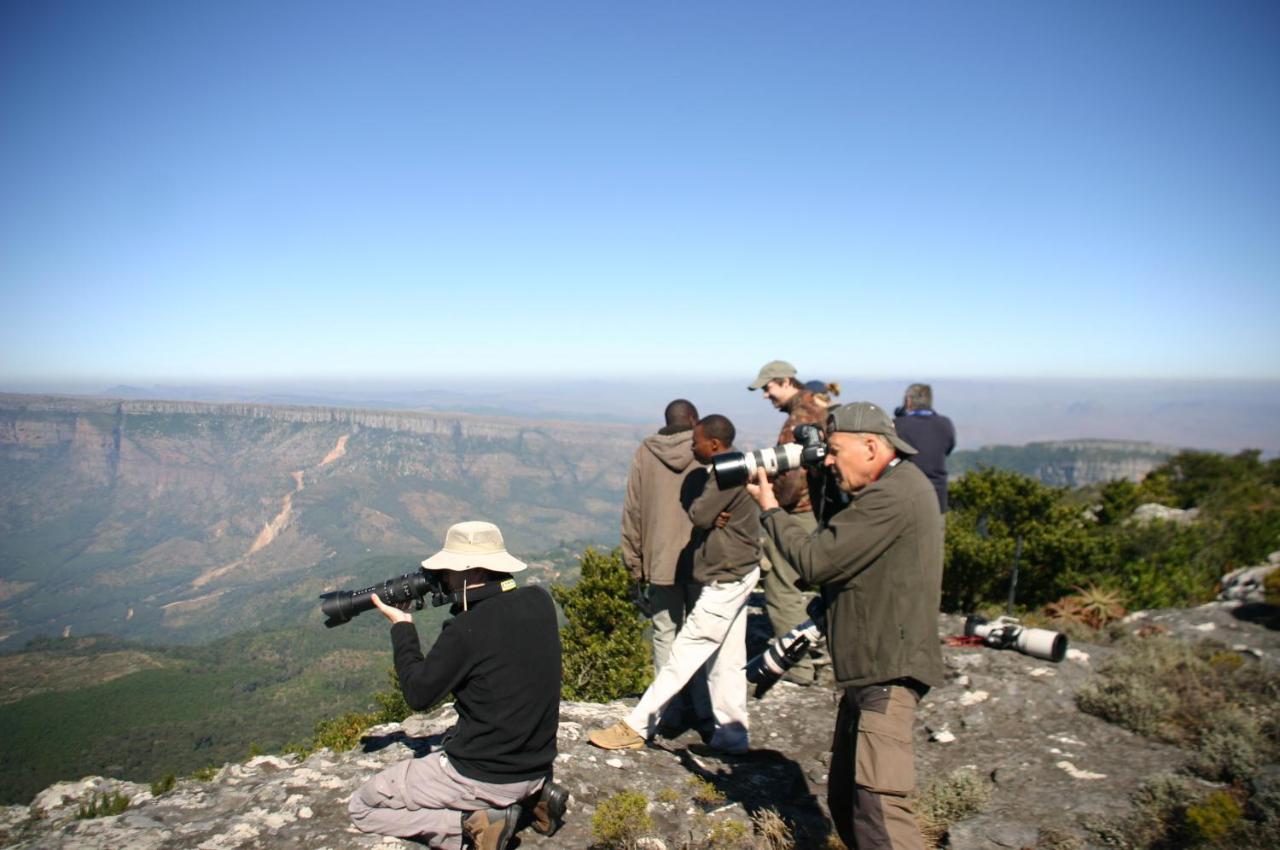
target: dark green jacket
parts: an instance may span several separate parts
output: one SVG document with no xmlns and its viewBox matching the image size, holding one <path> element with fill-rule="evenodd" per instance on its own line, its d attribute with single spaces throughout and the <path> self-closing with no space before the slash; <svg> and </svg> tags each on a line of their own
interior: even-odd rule
<svg viewBox="0 0 1280 850">
<path fill-rule="evenodd" d="M 931 687 L 942 685 L 943 671 L 938 631 L 943 550 L 942 524 L 934 487 L 914 464 L 900 462 L 854 496 L 852 502 L 811 535 L 783 511 L 771 511 L 764 520 L 765 530 L 807 583 L 821 586 L 828 605 L 828 643 L 838 687 L 863 686 L 909 677 Z"/>
</svg>

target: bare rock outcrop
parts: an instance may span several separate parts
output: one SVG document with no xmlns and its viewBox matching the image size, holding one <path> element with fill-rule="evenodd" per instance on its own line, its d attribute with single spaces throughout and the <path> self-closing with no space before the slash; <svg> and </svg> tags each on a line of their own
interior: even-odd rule
<svg viewBox="0 0 1280 850">
<path fill-rule="evenodd" d="M 953 826 L 948 841 L 955 848 L 1032 847 L 1043 828 L 1086 839 L 1082 825 L 1087 818 L 1123 815 L 1129 808 L 1128 795 L 1151 775 L 1180 769 L 1187 754 L 1079 712 L 1074 697 L 1112 648 L 1080 644 L 1059 664 L 981 647 L 946 647 L 948 681 L 922 700 L 916 732 L 917 772 L 922 786 L 957 769 L 969 768 L 991 784 L 991 800 L 984 813 Z M 6 848 L 92 850 L 119 848 L 230 850 L 237 848 L 389 848 L 413 844 L 355 832 L 346 816 L 346 799 L 369 775 L 401 759 L 430 752 L 455 718 L 451 706 L 369 730 L 358 748 L 341 754 L 324 749 L 307 757 L 263 756 L 225 767 L 210 781 L 183 779 L 171 790 L 155 796 L 147 786 L 95 777 L 50 786 L 29 805 L 0 809 L 0 844 Z M 651 848 L 704 847 L 708 830 L 736 821 L 749 834 L 752 816 L 772 808 L 791 826 L 797 848 L 823 848 L 829 828 L 825 798 L 836 694 L 828 685 L 804 688 L 782 683 L 751 706 L 752 751 L 743 756 L 722 756 L 705 749 L 694 732 L 638 750 L 605 752 L 588 745 L 586 731 L 618 720 L 633 702 L 562 704 L 556 775 L 573 795 L 564 830 L 550 839 L 525 829 L 518 834 L 523 848 L 585 848 L 593 845 L 592 819 L 602 803 L 622 791 L 640 792 L 649 800 Z M 1219 603 L 1183 611 L 1149 612 L 1124 624 L 1132 631 L 1155 626 L 1187 639 L 1216 638 L 1261 664 L 1273 664 L 1280 655 L 1280 634 L 1234 616 L 1232 607 Z M 126 794 L 131 802 L 122 814 L 77 820 L 75 816 L 89 800 L 110 793 Z M 961 634 L 962 618 L 942 616 L 940 636 Z"/>
</svg>

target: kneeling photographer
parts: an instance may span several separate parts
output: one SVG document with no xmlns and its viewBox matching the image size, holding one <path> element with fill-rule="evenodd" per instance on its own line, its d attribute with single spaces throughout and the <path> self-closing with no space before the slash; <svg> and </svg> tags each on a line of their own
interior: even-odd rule
<svg viewBox="0 0 1280 850">
<path fill-rule="evenodd" d="M 937 627 L 943 554 L 942 529 L 935 489 L 917 467 L 901 460 L 916 450 L 898 437 L 891 418 L 875 404 L 858 402 L 835 408 L 827 421 L 827 452 L 823 462 L 839 489 L 850 496 L 849 504 L 832 515 L 812 534 L 780 508 L 764 469 L 757 470 L 748 490 L 761 509 L 764 530 L 806 583 L 820 587 L 827 604 L 827 639 L 837 686 L 844 690 L 837 715 L 828 789 L 830 811 L 841 839 L 852 850 L 862 847 L 924 848 L 910 799 L 915 787 L 912 732 L 916 704 L 930 688 L 942 684 L 943 670 Z"/>
<path fill-rule="evenodd" d="M 535 829 L 548 835 L 558 828 L 567 799 L 564 790 L 550 781 L 556 750 L 561 672 L 561 657 L 556 612 L 551 596 L 539 586 L 518 588 L 510 576 L 526 565 L 506 552 L 500 529 L 488 522 L 463 522 L 449 528 L 442 551 L 422 562 L 423 571 L 363 591 L 326 595 L 326 615 L 342 623 L 371 603 L 390 621 L 395 668 L 406 702 L 416 710 L 425 710 L 452 692 L 458 717 L 441 750 L 403 761 L 369 779 L 351 796 L 348 808 L 354 823 L 361 831 L 417 839 L 429 846 L 454 850 L 461 846 L 502 850 L 518 825 L 523 809 L 529 809 Z M 424 658 L 410 612 L 386 604 L 385 597 L 408 608 L 416 595 L 420 608 L 422 591 L 411 593 L 418 585 L 432 590 L 435 605 L 452 603 L 451 615 Z"/>
</svg>

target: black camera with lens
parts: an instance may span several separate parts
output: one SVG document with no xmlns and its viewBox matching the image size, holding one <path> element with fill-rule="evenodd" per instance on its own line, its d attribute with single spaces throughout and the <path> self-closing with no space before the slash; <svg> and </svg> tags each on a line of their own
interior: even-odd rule
<svg viewBox="0 0 1280 850">
<path fill-rule="evenodd" d="M 331 628 L 348 622 L 360 613 L 374 608 L 373 595 L 377 595 L 386 604 L 407 610 L 411 606 L 418 611 L 424 607 L 424 601 L 429 595 L 435 608 L 451 603 L 452 598 L 441 571 L 420 569 L 362 589 L 329 592 L 321 595 L 321 610 L 326 617 L 325 626 Z"/>
<path fill-rule="evenodd" d="M 717 455 L 712 459 L 712 466 L 718 485 L 721 489 L 742 486 L 755 477 L 757 469 L 764 469 L 770 480 L 782 473 L 799 468 L 816 468 L 822 465 L 827 453 L 827 447 L 820 428 L 812 424 L 800 424 L 793 428 L 794 443 L 787 443 L 751 452 L 728 452 Z"/>
</svg>

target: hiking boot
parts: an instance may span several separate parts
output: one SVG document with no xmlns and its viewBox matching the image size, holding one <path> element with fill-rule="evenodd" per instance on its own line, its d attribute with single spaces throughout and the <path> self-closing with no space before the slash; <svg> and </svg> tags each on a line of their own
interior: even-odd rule
<svg viewBox="0 0 1280 850">
<path fill-rule="evenodd" d="M 620 721 L 605 729 L 592 730 L 588 735 L 590 743 L 603 749 L 637 749 L 644 746 L 645 740 L 642 736 L 623 721 Z"/>
<path fill-rule="evenodd" d="M 521 810 L 520 805 L 516 804 L 500 809 L 486 809 L 462 814 L 463 834 L 463 847 L 475 850 L 504 850 L 515 832 Z"/>
<path fill-rule="evenodd" d="M 569 794 L 565 788 L 552 781 L 545 782 L 536 798 L 526 798 L 526 802 L 533 801 L 528 807 L 533 819 L 532 826 L 535 832 L 549 836 L 554 835 L 563 824 L 563 819 L 566 811 Z"/>
</svg>

